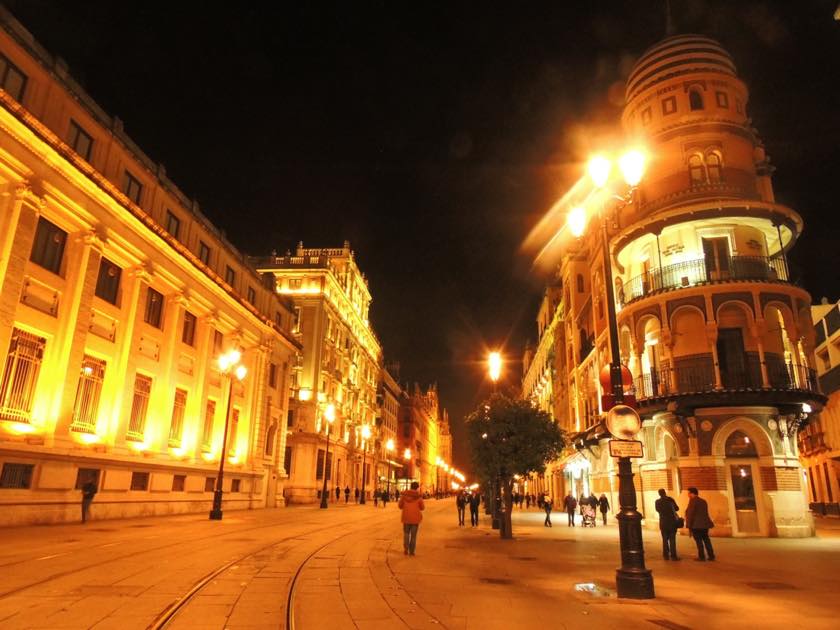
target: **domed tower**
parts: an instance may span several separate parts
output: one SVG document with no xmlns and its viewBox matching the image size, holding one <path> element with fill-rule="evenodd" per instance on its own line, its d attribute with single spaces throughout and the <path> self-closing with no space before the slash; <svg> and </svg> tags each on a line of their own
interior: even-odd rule
<svg viewBox="0 0 840 630">
<path fill-rule="evenodd" d="M 632 371 L 640 412 L 645 421 L 646 458 L 640 466 L 646 504 L 651 505 L 660 486 L 682 494 L 693 485 L 708 500 L 718 535 L 806 536 L 811 534 L 802 474 L 797 457 L 796 430 L 808 411 L 823 405 L 812 367 L 813 348 L 809 293 L 791 283 L 785 255 L 802 231 L 802 220 L 794 210 L 775 202 L 771 182 L 772 167 L 747 114 L 748 89 L 738 77 L 733 59 L 718 42 L 700 35 L 670 36 L 647 50 L 635 64 L 626 83 L 626 104 L 622 118 L 626 134 L 645 146 L 651 162 L 631 202 L 620 211 L 616 230 L 610 239 L 622 360 Z"/>
</svg>

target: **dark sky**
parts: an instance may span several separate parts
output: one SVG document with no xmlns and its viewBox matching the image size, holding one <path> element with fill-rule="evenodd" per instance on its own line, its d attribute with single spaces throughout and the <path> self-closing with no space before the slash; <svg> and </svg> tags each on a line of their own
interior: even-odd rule
<svg viewBox="0 0 840 630">
<path fill-rule="evenodd" d="M 634 58 L 664 35 L 664 3 L 656 0 L 523 3 L 362 1 L 326 3 L 213 3 L 20 0 L 6 4 L 43 45 L 69 62 L 71 73 L 107 111 L 123 119 L 127 133 L 155 160 L 166 165 L 168 174 L 245 253 L 260 254 L 292 248 L 301 239 L 308 246 L 337 246 L 349 238 L 373 293 L 372 320 L 388 360 L 402 362 L 401 381 L 438 382 L 443 403 L 452 414 L 457 464 L 469 467 L 460 420 L 487 391 L 482 360 L 488 347 L 504 344 L 510 358 L 518 362 L 525 340 L 536 335 L 534 320 L 541 282 L 520 246 L 531 227 L 580 174 L 586 154 L 596 147 L 595 130 L 618 123 L 625 76 Z M 840 24 L 831 18 L 837 1 L 672 1 L 678 32 L 700 32 L 716 38 L 733 54 L 740 74 L 751 90 L 750 112 L 777 169 L 774 180 L 777 199 L 802 213 L 807 228 L 792 256 L 793 274 L 815 297 L 840 298 L 840 214 L 837 210 L 840 131 Z M 508 383 L 517 384 L 522 365 L 509 365 Z"/>
</svg>

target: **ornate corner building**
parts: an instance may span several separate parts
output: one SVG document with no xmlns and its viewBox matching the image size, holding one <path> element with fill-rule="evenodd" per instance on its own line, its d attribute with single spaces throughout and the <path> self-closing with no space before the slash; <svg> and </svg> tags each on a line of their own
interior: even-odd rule
<svg viewBox="0 0 840 630">
<path fill-rule="evenodd" d="M 554 380 L 554 396 L 564 395 L 569 404 L 559 420 L 569 431 L 577 431 L 576 451 L 553 468 L 564 470 L 549 481 L 555 495 L 605 492 L 617 506 L 617 481 L 605 441 L 592 434 L 602 414 L 599 372 L 610 360 L 604 281 L 614 283 L 621 361 L 629 368 L 643 424 L 644 459 L 636 461 L 640 511 L 652 522 L 657 488 L 664 488 L 685 506 L 687 487 L 696 486 L 709 503 L 716 535 L 755 536 L 806 536 L 813 533 L 795 437 L 809 411 L 818 411 L 825 402 L 814 373 L 814 341 L 809 294 L 790 280 L 786 256 L 804 227 L 800 215 L 774 199 L 769 158 L 747 114 L 748 93 L 729 54 L 716 41 L 700 35 L 677 35 L 655 44 L 639 58 L 628 77 L 622 122 L 626 136 L 646 146 L 650 165 L 630 202 L 603 208 L 614 277 L 604 280 L 601 228 L 593 220 L 579 242 L 565 253 L 560 264 L 563 292 L 559 305 L 565 342 L 565 371 Z"/>
<path fill-rule="evenodd" d="M 63 62 L 47 53 L 5 9 L 0 8 L 0 325 L 0 524 L 78 520 L 82 485 L 91 480 L 99 487 L 93 517 L 100 518 L 202 511 L 210 508 L 220 458 L 226 458 L 225 509 L 275 506 L 281 493 L 285 431 L 288 381 L 301 345 L 291 336 L 292 310 L 288 299 L 275 293 L 189 198 L 126 135 L 119 119 L 108 116 L 70 76 Z M 218 368 L 217 356 L 233 347 L 240 351 L 248 377 L 232 387 Z M 228 422 L 227 449 L 221 445 Z"/>
</svg>

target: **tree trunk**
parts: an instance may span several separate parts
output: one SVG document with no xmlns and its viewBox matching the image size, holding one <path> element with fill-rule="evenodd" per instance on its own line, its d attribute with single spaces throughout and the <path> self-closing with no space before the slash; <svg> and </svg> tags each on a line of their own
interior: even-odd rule
<svg viewBox="0 0 840 630">
<path fill-rule="evenodd" d="M 502 487 L 504 495 L 504 511 L 502 515 L 502 527 L 500 527 L 500 537 L 506 539 L 513 539 L 512 528 L 512 494 L 513 478 L 504 478 L 502 481 Z"/>
</svg>

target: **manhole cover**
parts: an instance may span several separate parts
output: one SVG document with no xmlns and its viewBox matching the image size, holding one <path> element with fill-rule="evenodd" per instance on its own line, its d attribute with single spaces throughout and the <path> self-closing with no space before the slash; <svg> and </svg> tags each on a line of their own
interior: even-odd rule
<svg viewBox="0 0 840 630">
<path fill-rule="evenodd" d="M 797 588 L 790 584 L 775 582 L 748 582 L 744 583 L 751 588 L 761 590 L 794 590 Z"/>
<path fill-rule="evenodd" d="M 692 630 L 688 627 L 668 620 L 647 619 L 648 622 L 661 627 L 665 628 L 669 630 Z"/>
<path fill-rule="evenodd" d="M 505 585 L 513 584 L 513 580 L 509 579 L 501 578 L 480 578 L 480 581 L 486 583 L 490 584 Z"/>
<path fill-rule="evenodd" d="M 516 560 L 525 561 L 536 561 L 538 557 L 524 556 L 522 557 L 513 557 L 512 559 Z"/>
</svg>

